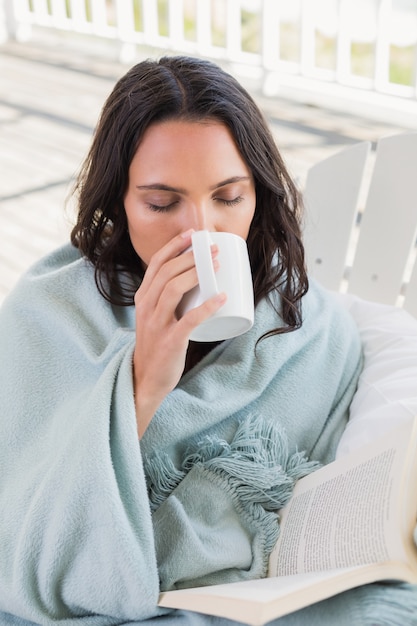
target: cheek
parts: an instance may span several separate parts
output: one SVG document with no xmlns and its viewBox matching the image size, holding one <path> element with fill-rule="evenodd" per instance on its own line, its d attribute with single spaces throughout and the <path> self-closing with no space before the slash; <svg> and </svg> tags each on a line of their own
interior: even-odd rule
<svg viewBox="0 0 417 626">
<path fill-rule="evenodd" d="M 247 239 L 249 233 L 250 227 L 254 217 L 255 213 L 255 197 L 245 214 L 244 218 L 241 222 L 241 232 L 239 233 L 243 238 Z"/>
<path fill-rule="evenodd" d="M 136 204 L 132 204 L 128 196 L 126 196 L 124 205 L 127 219 L 127 226 L 131 242 L 133 247 L 143 263 L 147 265 L 152 254 L 152 244 L 153 240 L 152 233 L 152 229 L 145 219 L 143 219 L 140 208 Z"/>
<path fill-rule="evenodd" d="M 172 222 L 165 214 L 159 213 L 154 213 L 149 211 L 138 203 L 130 204 L 127 196 L 125 202 L 125 208 L 130 239 L 133 247 L 143 263 L 144 267 L 148 266 L 153 255 L 172 239 L 179 231 Z"/>
<path fill-rule="evenodd" d="M 135 251 L 140 258 L 144 266 L 148 266 L 152 257 L 161 246 L 157 232 L 154 228 L 132 221 L 134 222 L 128 222 L 128 231 L 132 245 Z"/>
</svg>

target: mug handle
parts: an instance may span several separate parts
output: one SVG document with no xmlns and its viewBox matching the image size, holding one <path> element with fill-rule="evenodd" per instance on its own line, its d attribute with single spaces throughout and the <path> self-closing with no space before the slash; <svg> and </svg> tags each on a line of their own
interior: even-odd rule
<svg viewBox="0 0 417 626">
<path fill-rule="evenodd" d="M 211 249 L 212 241 L 208 230 L 201 230 L 193 233 L 192 236 L 192 246 L 202 300 L 204 301 L 219 293 L 211 255 Z"/>
</svg>

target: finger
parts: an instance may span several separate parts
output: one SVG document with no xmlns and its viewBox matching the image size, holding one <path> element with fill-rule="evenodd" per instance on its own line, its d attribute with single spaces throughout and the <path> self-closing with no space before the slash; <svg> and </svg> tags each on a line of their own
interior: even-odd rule
<svg viewBox="0 0 417 626">
<path fill-rule="evenodd" d="M 183 257 L 188 260 L 190 267 L 194 262 L 194 257 L 191 248 L 192 241 L 191 239 L 192 235 L 195 231 L 191 229 L 178 235 L 172 239 L 152 256 L 151 260 L 145 274 L 145 279 L 148 275 L 148 280 L 152 280 L 159 271 L 162 268 L 169 262 L 174 259 Z M 218 254 L 218 248 L 217 244 L 212 244 L 210 247 L 213 258 Z M 188 247 L 190 250 L 186 251 Z"/>
<path fill-rule="evenodd" d="M 226 293 L 222 292 L 207 300 L 201 305 L 188 311 L 178 322 L 178 331 L 184 334 L 188 338 L 194 329 L 213 315 L 226 303 L 227 299 Z"/>
<path fill-rule="evenodd" d="M 176 311 L 185 293 L 189 292 L 192 288 L 198 285 L 198 279 L 196 269 L 194 265 L 192 268 L 174 277 L 167 283 L 162 291 L 156 306 L 156 313 L 161 321 L 166 324 L 177 320 Z M 217 259 L 213 259 L 213 266 L 215 273 L 219 267 L 219 263 Z"/>
<path fill-rule="evenodd" d="M 177 276 L 179 276 L 184 273 L 195 267 L 193 253 L 190 251 L 165 262 L 162 266 L 157 269 L 150 265 L 147 270 L 135 298 L 136 305 L 141 299 L 147 300 L 150 306 L 156 306 L 166 285 Z"/>
<path fill-rule="evenodd" d="M 185 250 L 191 246 L 191 237 L 194 231 L 195 230 L 191 229 L 182 233 L 181 233 L 172 239 L 153 255 L 146 271 L 144 281 L 147 277 L 149 280 L 153 280 L 154 276 L 166 262 L 185 252 Z"/>
<path fill-rule="evenodd" d="M 135 303 L 136 307 L 146 307 L 150 310 L 156 309 L 161 300 L 170 309 L 165 312 L 160 312 L 165 318 L 165 313 L 172 315 L 172 306 L 176 306 L 175 302 L 179 301 L 185 292 L 191 289 L 196 285 L 198 281 L 192 252 L 182 255 L 164 264 L 155 275 L 147 275 L 147 281 L 144 280 L 135 295 Z"/>
<path fill-rule="evenodd" d="M 165 305 L 172 311 L 172 306 L 176 307 L 184 294 L 195 286 L 196 286 L 198 281 L 195 269 L 195 263 L 192 251 L 190 250 L 174 257 L 168 260 L 157 270 L 150 271 L 151 266 L 149 266 L 134 303 L 138 304 L 141 298 L 146 298 L 150 306 L 156 306 L 165 291 L 169 297 L 163 300 Z M 214 243 L 211 247 L 211 253 L 213 261 L 213 266 L 216 272 L 218 268 L 218 262 L 216 258 L 218 254 L 218 246 Z"/>
</svg>

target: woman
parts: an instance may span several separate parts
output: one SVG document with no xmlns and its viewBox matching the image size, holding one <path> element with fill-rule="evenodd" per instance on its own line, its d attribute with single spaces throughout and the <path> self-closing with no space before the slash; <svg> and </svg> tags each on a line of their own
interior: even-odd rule
<svg viewBox="0 0 417 626">
<path fill-rule="evenodd" d="M 151 622 L 180 624 L 214 623 L 211 618 L 157 608 L 159 590 L 264 576 L 278 531 L 278 511 L 290 495 L 296 479 L 332 459 L 346 422 L 362 363 L 360 341 L 352 319 L 319 286 L 307 283 L 300 229 L 300 199 L 258 108 L 238 83 L 214 64 L 196 59 L 173 57 L 139 63 L 120 79 L 105 104 L 91 147 L 77 182 L 79 211 L 71 242 L 33 266 L 4 304 L 0 320 L 0 349 L 3 356 L 1 395 L 1 510 L 6 512 L 1 523 L 0 607 L 3 624 L 115 624 Z M 189 250 L 193 230 L 203 229 L 234 232 L 247 240 L 254 285 L 256 312 L 254 327 L 241 337 L 211 345 L 189 342 L 191 331 L 224 304 L 225 294 L 213 297 L 179 319 L 175 313 L 183 295 L 198 283 L 192 254 Z M 381 601 L 379 589 L 353 592 L 283 619 L 278 623 L 332 623 L 335 609 L 345 607 L 339 623 L 360 623 L 358 606 L 365 605 L 372 621 Z M 215 267 L 218 250 L 212 247 Z"/>
</svg>

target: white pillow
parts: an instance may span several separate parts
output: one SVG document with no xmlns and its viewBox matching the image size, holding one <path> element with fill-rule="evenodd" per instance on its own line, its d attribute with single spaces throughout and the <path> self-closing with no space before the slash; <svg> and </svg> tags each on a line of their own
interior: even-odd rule
<svg viewBox="0 0 417 626">
<path fill-rule="evenodd" d="M 393 427 L 402 420 L 411 420 L 417 413 L 417 319 L 400 308 L 367 301 L 354 296 L 343 294 L 334 294 L 350 312 L 358 326 L 362 341 L 364 353 L 364 368 L 359 380 L 358 388 L 351 404 L 349 422 L 339 443 L 336 456 L 340 456 L 349 453 Z"/>
</svg>

